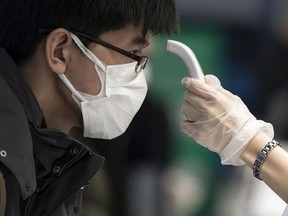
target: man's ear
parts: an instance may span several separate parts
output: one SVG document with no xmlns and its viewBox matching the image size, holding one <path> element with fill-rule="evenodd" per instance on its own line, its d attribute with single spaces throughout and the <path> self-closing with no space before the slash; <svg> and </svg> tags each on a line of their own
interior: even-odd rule
<svg viewBox="0 0 288 216">
<path fill-rule="evenodd" d="M 64 73 L 66 70 L 67 65 L 67 61 L 69 58 L 70 52 L 68 51 L 73 41 L 71 37 L 71 33 L 65 29 L 61 28 L 58 28 L 54 30 L 47 36 L 45 47 L 46 52 L 46 56 L 48 64 L 53 72 L 58 73 Z"/>
</svg>

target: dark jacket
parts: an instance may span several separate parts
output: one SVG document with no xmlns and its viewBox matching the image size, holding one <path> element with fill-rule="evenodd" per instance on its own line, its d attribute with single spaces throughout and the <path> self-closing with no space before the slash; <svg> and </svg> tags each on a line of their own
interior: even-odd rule
<svg viewBox="0 0 288 216">
<path fill-rule="evenodd" d="M 86 146 L 73 139 L 56 129 L 47 129 L 44 117 L 36 99 L 13 61 L 1 47 L 0 49 L 0 145 L 0 168 L 6 183 L 6 209 L 5 216 L 48 216 L 81 215 L 81 187 L 85 186 L 103 164 L 104 159 L 90 151 Z"/>
</svg>

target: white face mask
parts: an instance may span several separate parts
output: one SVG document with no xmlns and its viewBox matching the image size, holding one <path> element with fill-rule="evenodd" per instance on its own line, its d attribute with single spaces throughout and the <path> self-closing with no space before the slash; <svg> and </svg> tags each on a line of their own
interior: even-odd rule
<svg viewBox="0 0 288 216">
<path fill-rule="evenodd" d="M 106 65 L 99 60 L 91 51 L 84 46 L 77 36 L 71 34 L 74 41 L 86 56 L 95 64 L 95 68 L 101 81 L 102 87 L 100 93 L 97 95 L 91 95 L 77 91 L 64 74 L 59 74 L 59 77 L 70 90 L 74 99 L 78 104 L 82 112 L 84 128 L 84 137 L 108 139 L 112 139 L 124 133 L 135 115 L 141 106 L 146 95 L 147 91 L 147 85 L 144 73 L 143 71 L 136 73 L 135 68 L 138 62 L 116 65 Z"/>
</svg>

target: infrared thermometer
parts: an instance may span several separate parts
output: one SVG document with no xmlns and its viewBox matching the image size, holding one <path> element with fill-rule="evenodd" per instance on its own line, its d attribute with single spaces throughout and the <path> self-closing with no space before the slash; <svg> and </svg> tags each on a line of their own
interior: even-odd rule
<svg viewBox="0 0 288 216">
<path fill-rule="evenodd" d="M 173 40 L 168 40 L 167 43 L 167 48 L 166 46 L 167 51 L 171 52 L 179 56 L 184 62 L 188 69 L 189 73 L 190 76 L 197 79 L 205 81 L 204 80 L 204 75 L 201 67 L 193 51 L 186 45 L 180 42 Z"/>
</svg>

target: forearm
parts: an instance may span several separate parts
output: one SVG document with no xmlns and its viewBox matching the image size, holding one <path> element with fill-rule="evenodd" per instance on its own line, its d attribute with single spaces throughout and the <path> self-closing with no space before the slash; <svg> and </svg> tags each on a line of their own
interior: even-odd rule
<svg viewBox="0 0 288 216">
<path fill-rule="evenodd" d="M 288 204 L 288 186 L 287 182 L 288 178 L 288 156 L 287 152 L 277 145 L 269 154 L 261 167 L 260 176 L 263 181 L 276 193 Z M 255 136 L 248 145 L 243 152 L 240 158 L 251 168 L 252 168 L 255 162 L 256 158 L 258 154 L 269 141 L 271 141 L 271 138 L 264 134 L 260 134 Z"/>
</svg>

